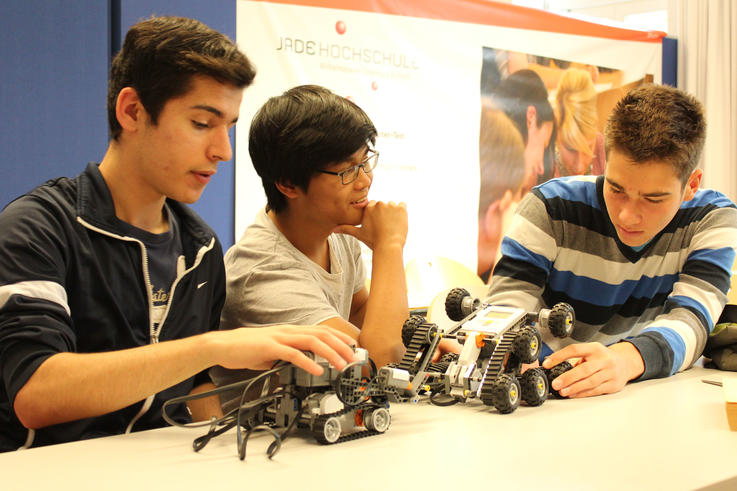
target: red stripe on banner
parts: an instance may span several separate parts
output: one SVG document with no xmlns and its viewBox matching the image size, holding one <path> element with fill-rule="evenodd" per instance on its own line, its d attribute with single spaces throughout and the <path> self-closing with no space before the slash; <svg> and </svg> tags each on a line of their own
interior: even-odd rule
<svg viewBox="0 0 737 491">
<path fill-rule="evenodd" d="M 642 31 L 617 28 L 566 17 L 537 9 L 486 0 L 260 0 L 267 3 L 290 4 L 294 5 L 369 12 L 452 21 L 495 26 L 606 38 L 620 40 L 648 42 L 661 42 L 666 33 L 659 31 Z"/>
</svg>

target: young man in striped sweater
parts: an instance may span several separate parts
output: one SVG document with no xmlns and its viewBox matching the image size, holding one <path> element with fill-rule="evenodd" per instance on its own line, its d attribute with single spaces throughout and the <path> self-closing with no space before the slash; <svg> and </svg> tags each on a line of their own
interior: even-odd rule
<svg viewBox="0 0 737 491">
<path fill-rule="evenodd" d="M 690 366 L 700 357 L 708 337 L 726 302 L 737 243 L 737 208 L 727 197 L 715 191 L 698 189 L 704 172 L 697 167 L 705 137 L 705 123 L 701 104 L 691 96 L 672 87 L 651 85 L 630 91 L 616 106 L 606 128 L 607 167 L 604 176 L 578 176 L 552 180 L 533 189 L 520 205 L 501 247 L 503 256 L 494 271 L 487 302 L 519 306 L 531 311 L 565 301 L 574 307 L 577 320 L 571 339 L 560 340 L 544 335 L 543 366 L 548 368 L 568 359 L 577 358 L 576 366 L 553 381 L 552 387 L 565 397 L 584 397 L 620 391 L 629 381 L 669 376 Z"/>
</svg>

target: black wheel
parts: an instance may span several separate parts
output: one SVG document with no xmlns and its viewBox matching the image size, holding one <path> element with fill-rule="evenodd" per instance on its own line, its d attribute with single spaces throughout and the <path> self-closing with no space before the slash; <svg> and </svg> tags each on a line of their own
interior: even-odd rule
<svg viewBox="0 0 737 491">
<path fill-rule="evenodd" d="M 549 383 L 546 374 L 542 368 L 537 367 L 529 369 L 523 373 L 520 379 L 520 383 L 523 401 L 530 406 L 539 406 L 543 404 L 547 398 L 549 393 Z"/>
<path fill-rule="evenodd" d="M 557 303 L 551 310 L 548 320 L 548 326 L 552 334 L 557 337 L 562 338 L 570 336 L 573 330 L 575 322 L 575 313 L 573 307 L 566 303 Z"/>
<path fill-rule="evenodd" d="M 542 348 L 542 343 L 540 333 L 534 328 L 530 326 L 526 326 L 522 328 L 513 342 L 512 351 L 522 363 L 531 363 L 538 359 Z"/>
<path fill-rule="evenodd" d="M 340 420 L 336 417 L 331 417 L 319 416 L 315 422 L 312 432 L 317 441 L 322 444 L 331 444 L 337 442 L 341 435 L 342 430 Z"/>
<path fill-rule="evenodd" d="M 406 319 L 402 327 L 402 340 L 405 347 L 408 348 L 417 328 L 421 325 L 427 321 L 424 317 L 417 315 L 413 315 Z"/>
<path fill-rule="evenodd" d="M 454 288 L 447 294 L 445 302 L 445 308 L 447 316 L 453 321 L 457 322 L 460 321 L 468 315 L 463 313 L 462 305 L 465 298 L 471 296 L 467 290 L 463 288 Z"/>
<path fill-rule="evenodd" d="M 547 376 L 550 393 L 553 396 L 557 398 L 561 398 L 560 394 L 552 388 L 552 382 L 559 376 L 569 370 L 573 368 L 572 364 L 567 361 L 565 361 L 545 371 L 546 376 Z"/>
<path fill-rule="evenodd" d="M 516 377 L 506 374 L 500 374 L 494 381 L 492 387 L 492 402 L 494 406 L 500 413 L 505 414 L 510 413 L 517 409 L 520 403 L 520 393 L 521 391 L 519 382 Z"/>
<path fill-rule="evenodd" d="M 448 364 L 456 361 L 460 358 L 458 353 L 444 353 L 440 358 L 438 362 L 441 363 L 448 363 Z"/>
<path fill-rule="evenodd" d="M 363 418 L 364 424 L 366 428 L 383 434 L 389 427 L 391 423 L 391 417 L 389 412 L 386 408 L 380 407 L 378 408 L 371 409 L 364 411 Z"/>
<path fill-rule="evenodd" d="M 440 362 L 430 363 L 427 370 L 430 374 L 434 373 L 439 375 L 445 373 L 450 366 L 450 362 L 446 362 L 438 361 Z"/>
</svg>

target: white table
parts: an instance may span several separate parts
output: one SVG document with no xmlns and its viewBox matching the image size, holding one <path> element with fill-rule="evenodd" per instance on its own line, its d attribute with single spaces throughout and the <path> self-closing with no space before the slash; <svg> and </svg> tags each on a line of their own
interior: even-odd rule
<svg viewBox="0 0 737 491">
<path fill-rule="evenodd" d="M 319 445 L 305 432 L 287 439 L 273 461 L 264 454 L 271 438 L 264 433 L 255 434 L 249 442 L 245 462 L 237 458 L 234 431 L 215 438 L 199 453 L 192 452 L 192 440 L 204 433 L 204 429 L 169 428 L 0 454 L 0 486 L 3 490 L 72 489 L 112 489 L 293 490 L 372 489 L 376 490 L 495 489 L 613 489 L 737 489 L 737 432 L 729 432 L 721 388 L 700 382 L 702 378 L 717 380 L 737 374 L 696 367 L 674 377 L 628 385 L 620 394 L 577 400 L 550 400 L 538 408 L 523 407 L 505 416 L 477 401 L 441 408 L 422 400 L 417 404 L 392 404 L 392 425 L 385 434 L 329 446 Z"/>
</svg>

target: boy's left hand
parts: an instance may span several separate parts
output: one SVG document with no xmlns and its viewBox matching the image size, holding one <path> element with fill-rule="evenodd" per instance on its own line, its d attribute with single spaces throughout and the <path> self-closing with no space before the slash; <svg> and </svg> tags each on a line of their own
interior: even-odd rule
<svg viewBox="0 0 737 491">
<path fill-rule="evenodd" d="M 408 231 L 408 217 L 405 203 L 400 203 L 376 201 L 370 201 L 364 210 L 363 218 L 360 227 L 348 225 L 339 225 L 333 232 L 348 234 L 361 241 L 374 251 L 379 247 L 387 246 L 403 248 L 405 243 Z"/>
<path fill-rule="evenodd" d="M 580 343 L 570 345 L 555 352 L 545 359 L 543 363 L 543 368 L 550 368 L 562 362 L 572 358 L 580 358 L 573 368 L 556 378 L 552 383 L 552 387 L 559 392 L 561 396 L 573 398 L 586 397 L 617 392 L 621 390 L 628 382 L 640 376 L 644 371 L 644 363 L 640 354 L 633 344 L 626 342 L 621 342 L 607 347 L 600 343 Z"/>
</svg>

